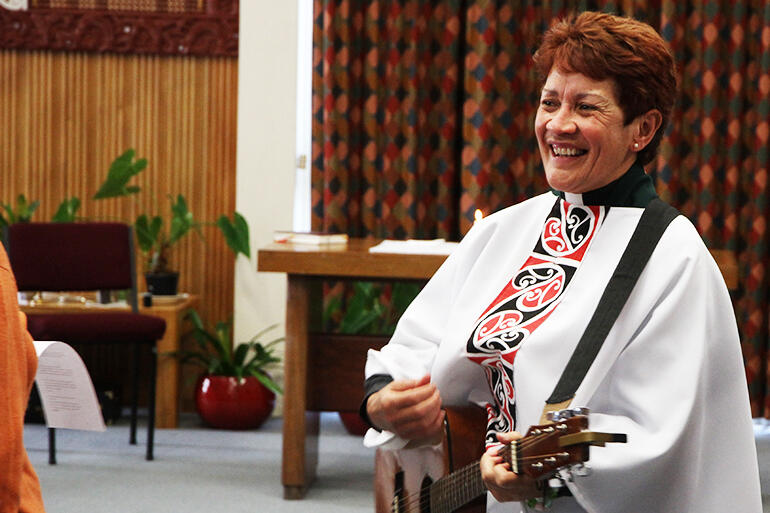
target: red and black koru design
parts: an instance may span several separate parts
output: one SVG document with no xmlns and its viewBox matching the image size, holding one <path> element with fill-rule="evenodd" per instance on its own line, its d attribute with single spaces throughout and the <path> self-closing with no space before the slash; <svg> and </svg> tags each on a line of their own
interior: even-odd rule
<svg viewBox="0 0 770 513">
<path fill-rule="evenodd" d="M 543 323 L 558 305 L 563 293 L 580 264 L 589 245 L 606 214 L 606 208 L 574 205 L 558 199 L 547 218 L 540 237 L 528 259 L 481 316 L 475 327 L 466 347 L 468 358 L 484 367 L 495 402 L 487 406 L 488 420 L 486 439 L 488 445 L 497 443 L 494 432 L 506 432 L 515 429 L 515 394 L 513 382 L 513 365 L 518 350 L 529 335 Z"/>
</svg>

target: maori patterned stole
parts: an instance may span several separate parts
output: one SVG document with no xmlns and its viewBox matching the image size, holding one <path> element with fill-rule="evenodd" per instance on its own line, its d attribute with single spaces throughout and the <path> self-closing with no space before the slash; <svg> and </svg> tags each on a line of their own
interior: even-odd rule
<svg viewBox="0 0 770 513">
<path fill-rule="evenodd" d="M 580 264 L 592 240 L 608 211 L 607 207 L 574 205 L 559 199 L 554 205 L 546 220 L 538 240 L 530 256 L 480 317 L 467 343 L 466 350 L 469 359 L 483 366 L 495 403 L 486 405 L 488 420 L 486 438 L 487 445 L 498 444 L 494 433 L 515 430 L 515 392 L 513 380 L 513 367 L 516 354 L 527 337 L 545 321 L 559 304 L 562 295 Z"/>
</svg>

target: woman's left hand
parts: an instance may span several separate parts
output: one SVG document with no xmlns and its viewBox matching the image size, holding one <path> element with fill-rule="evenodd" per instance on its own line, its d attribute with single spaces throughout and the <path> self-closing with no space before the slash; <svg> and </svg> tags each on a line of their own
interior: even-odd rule
<svg viewBox="0 0 770 513">
<path fill-rule="evenodd" d="M 510 465 L 498 454 L 499 448 L 491 448 L 485 452 L 480 461 L 480 466 L 483 482 L 498 502 L 522 501 L 537 497 L 542 493 L 536 489 L 535 480 L 525 475 L 518 475 L 511 471 Z M 508 444 L 522 437 L 518 432 L 497 433 L 498 441 L 504 444 Z"/>
</svg>

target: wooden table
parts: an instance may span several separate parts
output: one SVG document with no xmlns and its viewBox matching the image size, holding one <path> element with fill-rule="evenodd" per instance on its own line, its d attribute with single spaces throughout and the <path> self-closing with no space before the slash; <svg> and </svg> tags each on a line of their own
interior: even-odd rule
<svg viewBox="0 0 770 513">
<path fill-rule="evenodd" d="M 288 282 L 286 332 L 282 478 L 285 499 L 302 499 L 315 477 L 318 454 L 318 411 L 357 411 L 362 396 L 366 353 L 369 346 L 380 347 L 384 341 L 373 342 L 365 337 L 313 334 L 310 329 L 320 312 L 320 283 L 324 280 L 414 280 L 425 281 L 431 277 L 447 257 L 441 255 L 371 254 L 367 249 L 378 242 L 351 239 L 347 245 L 323 247 L 285 243 L 273 243 L 258 251 L 258 271 L 287 273 Z M 730 251 L 712 251 L 731 289 L 736 288 L 738 281 L 736 260 Z"/>
<path fill-rule="evenodd" d="M 316 475 L 318 444 L 318 412 L 327 410 L 336 411 L 357 411 L 363 388 L 363 364 L 368 346 L 365 337 L 337 336 L 328 335 L 314 336 L 309 333 L 314 321 L 310 315 L 320 315 L 320 303 L 311 309 L 314 294 L 320 302 L 320 284 L 323 279 L 356 280 L 428 280 L 445 260 L 444 256 L 377 254 L 367 252 L 376 242 L 353 239 L 347 245 L 322 247 L 284 243 L 274 243 L 258 251 L 258 271 L 279 272 L 287 273 L 288 283 L 286 326 L 282 479 L 285 499 L 302 499 Z"/>
<path fill-rule="evenodd" d="M 166 323 L 166 329 L 164 335 L 157 343 L 158 361 L 156 383 L 156 428 L 176 428 L 178 424 L 180 367 L 178 360 L 165 354 L 179 349 L 182 338 L 187 331 L 183 318 L 186 311 L 198 304 L 198 295 L 189 295 L 177 301 L 161 304 L 157 303 L 150 307 L 139 306 L 140 313 L 162 318 Z M 22 311 L 26 313 L 95 313 L 102 312 L 108 309 L 95 304 L 85 305 L 77 303 L 50 303 L 46 302 L 36 304 L 32 306 L 28 305 L 21 306 Z M 109 311 L 114 311 L 116 307 L 109 307 Z M 129 310 L 127 305 L 123 310 Z"/>
</svg>

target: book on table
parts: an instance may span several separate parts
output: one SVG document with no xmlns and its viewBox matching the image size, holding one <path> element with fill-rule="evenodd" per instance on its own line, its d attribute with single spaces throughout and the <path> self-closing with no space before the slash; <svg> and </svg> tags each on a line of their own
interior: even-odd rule
<svg viewBox="0 0 770 513">
<path fill-rule="evenodd" d="M 274 241 L 279 242 L 296 244 L 319 245 L 325 245 L 346 244 L 348 241 L 348 235 L 343 233 L 309 232 L 281 231 L 279 230 L 274 232 Z"/>
</svg>

